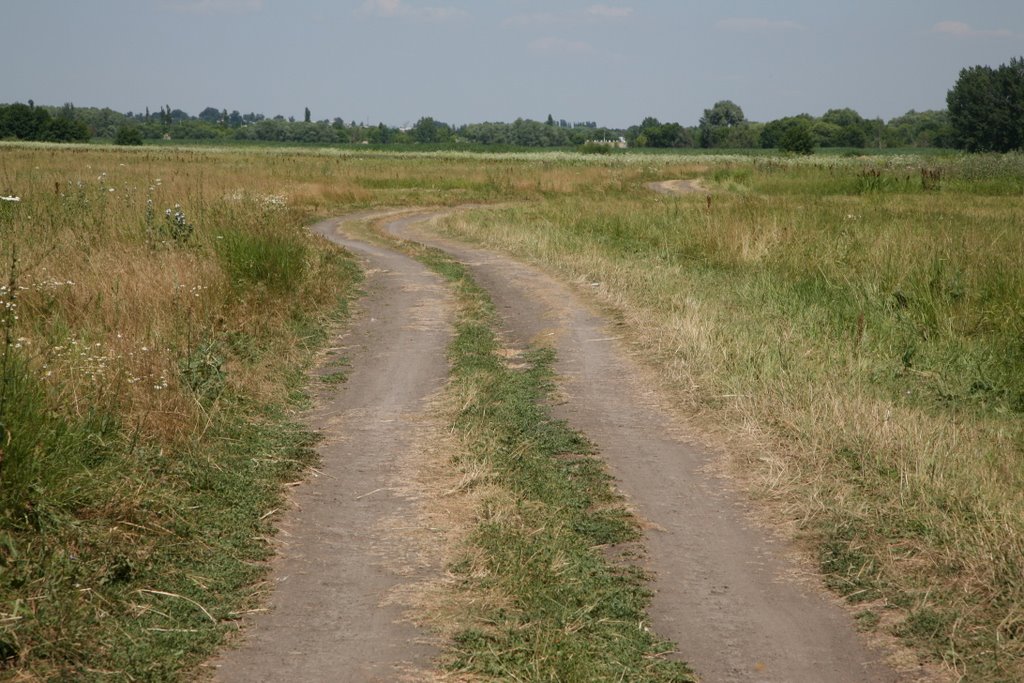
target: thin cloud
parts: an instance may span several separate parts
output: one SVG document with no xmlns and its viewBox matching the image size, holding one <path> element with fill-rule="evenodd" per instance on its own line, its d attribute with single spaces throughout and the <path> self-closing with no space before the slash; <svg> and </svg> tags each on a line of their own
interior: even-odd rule
<svg viewBox="0 0 1024 683">
<path fill-rule="evenodd" d="M 551 36 L 548 36 L 532 41 L 528 47 L 531 52 L 542 55 L 566 55 L 577 56 L 592 55 L 596 53 L 595 48 L 591 44 L 584 41 L 579 41 L 567 40 Z"/>
<path fill-rule="evenodd" d="M 632 7 L 599 4 L 590 6 L 582 11 L 558 13 L 550 12 L 538 12 L 515 15 L 502 19 L 502 25 L 510 27 L 545 27 L 559 24 L 573 25 L 601 20 L 609 20 L 624 19 L 630 17 L 634 11 Z"/>
<path fill-rule="evenodd" d="M 366 0 L 359 10 L 360 14 L 389 18 L 396 18 L 438 22 L 465 16 L 466 12 L 458 8 L 452 7 L 420 7 L 412 5 L 402 0 Z"/>
<path fill-rule="evenodd" d="M 984 30 L 976 29 L 966 23 L 957 21 L 943 21 L 935 24 L 931 30 L 932 32 L 960 37 L 1009 37 L 1013 35 L 1009 30 Z"/>
<path fill-rule="evenodd" d="M 263 0 L 190 0 L 188 1 L 170 2 L 164 3 L 163 9 L 177 12 L 207 15 L 230 13 L 236 14 L 262 11 L 264 4 Z"/>
<path fill-rule="evenodd" d="M 553 13 L 545 12 L 517 15 L 505 18 L 501 23 L 506 26 L 525 27 L 532 26 L 545 26 L 557 23 L 564 19 Z"/>
<path fill-rule="evenodd" d="M 588 63 L 621 64 L 627 60 L 622 54 L 609 51 L 602 46 L 579 40 L 573 40 L 550 36 L 546 36 L 530 42 L 527 46 L 527 50 L 535 56 L 553 59 L 578 60 Z"/>
<path fill-rule="evenodd" d="M 589 15 L 603 18 L 614 19 L 626 18 L 632 15 L 633 11 L 633 7 L 615 6 L 610 6 L 602 4 L 597 4 L 587 8 L 586 13 Z"/>
<path fill-rule="evenodd" d="M 750 33 L 761 33 L 806 30 L 805 26 L 794 21 L 788 20 L 775 20 L 764 18 L 748 17 L 725 18 L 715 23 L 717 29 L 731 32 Z"/>
</svg>

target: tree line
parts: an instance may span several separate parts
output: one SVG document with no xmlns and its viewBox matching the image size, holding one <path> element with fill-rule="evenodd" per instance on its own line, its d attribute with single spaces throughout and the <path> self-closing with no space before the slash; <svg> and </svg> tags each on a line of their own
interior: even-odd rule
<svg viewBox="0 0 1024 683">
<path fill-rule="evenodd" d="M 781 148 L 788 129 L 807 123 L 814 147 L 947 147 L 952 145 L 951 126 L 947 112 L 910 112 L 887 123 L 866 120 L 851 109 L 831 110 L 819 118 L 804 114 L 763 124 L 746 120 L 739 105 L 725 100 L 706 110 L 698 126 L 688 127 L 648 117 L 638 125 L 623 129 L 600 127 L 593 122 L 571 124 L 548 117 L 547 122 L 519 118 L 512 122 L 485 122 L 454 126 L 425 116 L 408 128 L 346 122 L 340 118 L 319 121 L 233 112 L 207 107 L 197 116 L 167 106 L 152 114 L 120 113 L 107 108 L 46 107 L 22 104 L 0 105 L 0 139 L 62 141 L 113 140 L 121 144 L 141 144 L 146 140 L 222 140 L 328 144 L 357 143 L 382 144 L 453 144 L 459 142 L 520 147 L 571 147 L 591 141 L 616 141 L 624 138 L 630 146 L 664 148 Z"/>
<path fill-rule="evenodd" d="M 545 122 L 519 118 L 512 122 L 485 122 L 454 126 L 425 116 L 409 127 L 362 124 L 340 118 L 313 120 L 310 110 L 305 107 L 303 120 L 206 107 L 196 117 L 165 104 L 156 111 L 118 113 L 108 108 L 77 108 L 69 103 L 59 107 L 36 106 L 33 102 L 0 105 L 0 139 L 62 141 L 113 140 L 121 144 L 142 144 L 144 140 L 225 140 L 325 144 L 445 144 L 468 143 L 522 147 L 569 147 L 593 141 L 626 141 L 630 146 L 660 148 L 750 149 L 761 148 L 807 153 L 816 148 L 874 148 L 933 147 L 1002 152 L 1024 148 L 1024 58 L 1015 58 L 998 67 L 977 66 L 964 69 L 947 96 L 947 110 L 911 112 L 889 120 L 867 119 L 851 108 L 831 109 L 817 117 L 804 113 L 763 123 L 747 120 L 740 106 L 729 100 L 719 101 L 705 111 L 695 127 L 649 117 L 627 129 L 603 128 L 592 122 L 570 123 L 549 114 Z"/>
<path fill-rule="evenodd" d="M 9 138 L 33 141 L 64 142 L 77 142 L 88 141 L 92 135 L 89 127 L 78 118 L 77 113 L 72 105 L 66 105 L 58 109 L 36 107 L 33 101 L 29 100 L 28 104 L 16 103 L 9 105 L 0 105 L 0 140 Z"/>
</svg>

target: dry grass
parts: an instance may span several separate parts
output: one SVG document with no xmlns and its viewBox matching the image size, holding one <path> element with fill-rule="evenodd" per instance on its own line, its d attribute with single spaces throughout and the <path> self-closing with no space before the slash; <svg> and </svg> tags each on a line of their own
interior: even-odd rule
<svg viewBox="0 0 1024 683">
<path fill-rule="evenodd" d="M 11 146 L 0 157 L 0 188 L 21 200 L 0 202 L 0 266 L 6 288 L 0 293 L 0 335 L 11 340 L 0 352 L 0 671 L 27 679 L 95 677 L 100 669 L 121 680 L 174 678 L 214 647 L 247 600 L 265 554 L 266 510 L 275 508 L 282 482 L 293 481 L 310 458 L 313 435 L 290 420 L 301 401 L 302 369 L 355 283 L 355 269 L 341 253 L 305 233 L 311 212 L 287 199 L 288 183 L 272 173 L 257 174 L 236 155 Z"/>
</svg>

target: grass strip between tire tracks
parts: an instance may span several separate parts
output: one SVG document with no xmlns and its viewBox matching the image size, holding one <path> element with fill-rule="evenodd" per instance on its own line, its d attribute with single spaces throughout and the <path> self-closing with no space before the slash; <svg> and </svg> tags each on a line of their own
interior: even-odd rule
<svg viewBox="0 0 1024 683">
<path fill-rule="evenodd" d="M 454 464 L 459 468 L 484 470 L 495 493 L 486 497 L 462 553 L 447 569 L 456 579 L 458 593 L 503 594 L 504 599 L 464 617 L 445 656 L 445 667 L 459 673 L 504 680 L 596 681 L 693 681 L 687 666 L 664 657 L 672 647 L 647 629 L 645 610 L 651 598 L 643 571 L 626 561 L 609 559 L 604 549 L 619 543 L 635 549 L 639 534 L 637 521 L 623 504 L 591 443 L 561 420 L 552 419 L 545 405 L 553 388 L 552 349 L 529 348 L 512 368 L 497 354 L 496 315 L 486 293 L 474 283 L 463 266 L 437 250 L 409 244 L 420 260 L 455 284 L 462 308 L 449 354 L 452 365 L 452 391 L 461 407 L 452 426 L 464 445 Z"/>
</svg>

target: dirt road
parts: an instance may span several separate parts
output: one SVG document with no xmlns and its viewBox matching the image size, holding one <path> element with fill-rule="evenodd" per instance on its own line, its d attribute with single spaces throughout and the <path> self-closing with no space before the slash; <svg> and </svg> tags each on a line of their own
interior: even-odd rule
<svg viewBox="0 0 1024 683">
<path fill-rule="evenodd" d="M 710 456 L 684 439 L 683 430 L 618 341 L 618 332 L 567 286 L 523 263 L 437 236 L 428 225 L 436 212 L 401 213 L 381 221 L 386 232 L 443 249 L 467 265 L 498 306 L 509 342 L 553 344 L 558 353 L 557 371 L 567 400 L 556 412 L 596 443 L 622 491 L 647 524 L 647 567 L 655 574 L 652 625 L 659 635 L 677 642 L 682 655 L 706 682 L 847 683 L 901 681 L 858 637 L 848 614 L 799 570 L 782 545 L 748 523 L 742 500 L 705 468 Z M 298 489 L 296 513 L 288 518 L 271 613 L 254 621 L 245 646 L 219 661 L 219 680 L 395 680 L 402 667 L 427 667 L 433 651 L 411 625 L 399 622 L 401 610 L 380 604 L 395 585 L 410 579 L 394 569 L 417 564 L 395 547 L 382 555 L 377 546 L 396 542 L 381 530 L 382 519 L 414 503 L 395 494 L 393 477 L 415 440 L 424 398 L 443 383 L 446 366 L 443 355 L 450 328 L 453 303 L 438 279 L 404 256 L 334 235 L 338 221 L 327 221 L 314 228 L 360 254 L 377 272 L 370 277 L 364 312 L 344 344 L 353 364 L 348 385 L 320 409 L 320 423 L 335 437 L 325 448 L 323 475 Z"/>
<path fill-rule="evenodd" d="M 490 294 L 506 322 L 505 335 L 512 341 L 553 344 L 558 354 L 557 370 L 568 400 L 555 412 L 594 441 L 623 492 L 651 528 L 646 539 L 649 567 L 656 577 L 651 615 L 655 632 L 678 643 L 682 655 L 707 682 L 750 681 L 800 683 L 884 682 L 900 680 L 856 635 L 850 616 L 809 580 L 798 580 L 799 570 L 779 544 L 748 523 L 742 503 L 723 481 L 703 469 L 710 456 L 681 437 L 682 429 L 671 415 L 659 408 L 659 396 L 641 380 L 644 375 L 617 342 L 619 334 L 567 286 L 520 262 L 436 236 L 424 224 L 439 214 L 428 213 L 391 220 L 384 228 L 397 236 L 440 248 L 469 265 L 474 277 Z"/>
<path fill-rule="evenodd" d="M 370 681 L 423 680 L 417 670 L 429 666 L 436 649 L 415 626 L 402 620 L 403 608 L 390 600 L 396 589 L 440 568 L 425 563 L 416 544 L 407 542 L 392 520 L 404 516 L 413 517 L 413 501 L 403 482 L 421 440 L 430 438 L 425 401 L 444 384 L 449 369 L 445 354 L 451 336 L 454 308 L 452 296 L 439 277 L 406 256 L 338 236 L 335 219 L 312 228 L 359 255 L 368 274 L 363 297 L 349 336 L 337 340 L 336 357 L 347 356 L 347 367 L 325 369 L 349 374 L 343 386 L 322 390 L 312 422 L 325 434 L 320 471 L 294 491 L 294 509 L 283 519 L 278 559 L 274 562 L 270 611 L 247 624 L 244 645 L 213 662 L 217 680 L 249 683 L 291 681 Z"/>
</svg>

